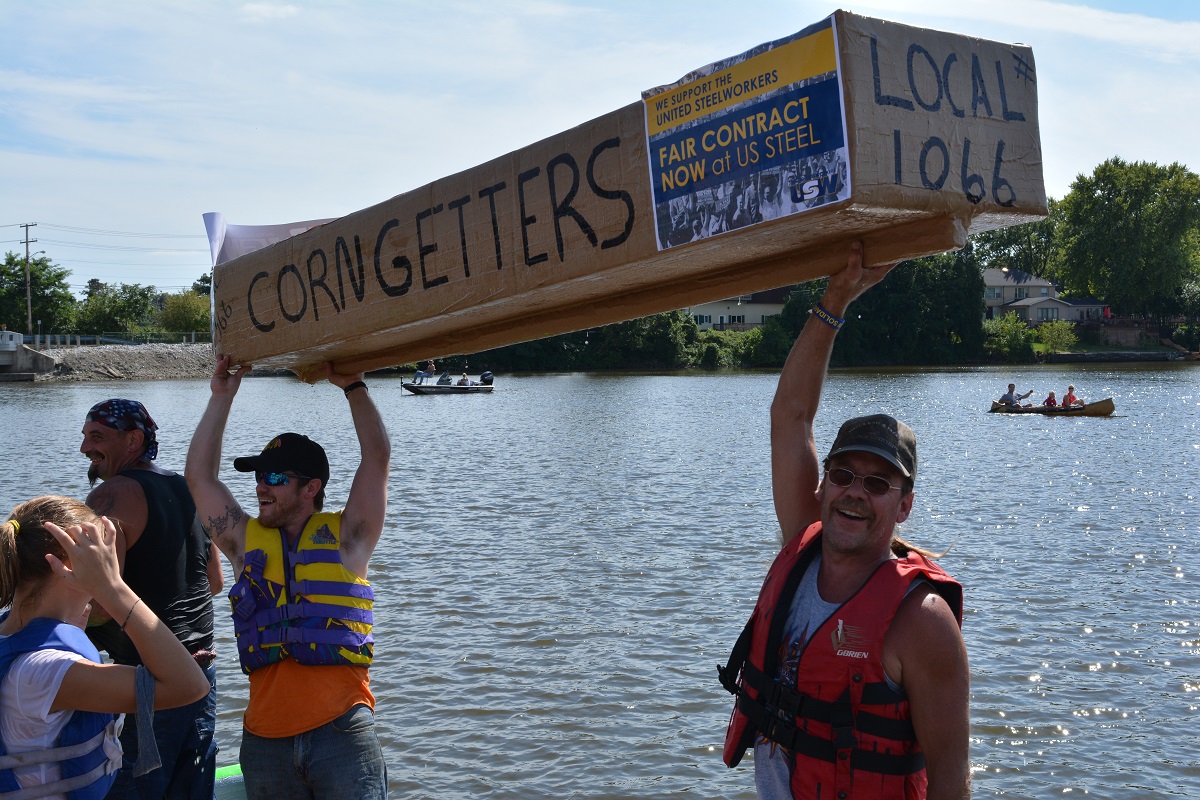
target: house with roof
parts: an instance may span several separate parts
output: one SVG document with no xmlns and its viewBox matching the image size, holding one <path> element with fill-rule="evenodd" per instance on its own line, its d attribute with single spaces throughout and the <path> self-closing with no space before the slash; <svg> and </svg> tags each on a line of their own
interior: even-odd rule
<svg viewBox="0 0 1200 800">
<path fill-rule="evenodd" d="M 791 291 L 791 287 L 779 288 L 701 304 L 691 307 L 686 312 L 695 319 L 699 330 L 735 330 L 742 331 L 761 326 L 769 317 L 781 313 L 784 305 Z"/>
<path fill-rule="evenodd" d="M 1001 268 L 983 270 L 985 311 L 985 319 L 999 318 L 1010 312 L 1016 312 L 1020 318 L 1033 325 L 1061 319 L 1076 322 L 1102 319 L 1105 314 L 1105 306 L 1103 302 L 1090 298 L 1060 298 L 1052 282 L 1017 269 Z"/>
</svg>

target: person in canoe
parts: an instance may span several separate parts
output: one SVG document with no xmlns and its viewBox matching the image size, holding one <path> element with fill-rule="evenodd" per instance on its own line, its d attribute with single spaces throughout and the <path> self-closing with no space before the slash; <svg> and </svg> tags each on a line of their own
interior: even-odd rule
<svg viewBox="0 0 1200 800">
<path fill-rule="evenodd" d="M 1048 395 L 1044 400 L 1042 405 L 1048 408 L 1053 408 L 1058 406 L 1055 393 L 1054 391 L 1050 391 Z"/>
<path fill-rule="evenodd" d="M 1033 393 L 1033 389 L 1022 395 L 1016 395 L 1016 385 L 1011 382 L 1008 386 L 1008 391 L 997 401 L 1002 405 L 1013 407 L 1020 407 L 1020 401 L 1030 397 Z"/>
<path fill-rule="evenodd" d="M 1083 401 L 1078 398 L 1074 393 L 1075 388 L 1073 385 L 1069 385 L 1066 393 L 1062 399 L 1062 407 L 1080 406 L 1084 405 Z"/>
</svg>

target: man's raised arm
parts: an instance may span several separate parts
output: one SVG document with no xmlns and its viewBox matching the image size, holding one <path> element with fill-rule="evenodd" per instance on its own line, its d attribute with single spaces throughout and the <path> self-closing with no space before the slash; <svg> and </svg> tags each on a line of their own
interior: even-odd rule
<svg viewBox="0 0 1200 800">
<path fill-rule="evenodd" d="M 218 478 L 223 438 L 232 403 L 244 376 L 252 367 L 243 364 L 236 372 L 230 373 L 229 356 L 221 355 L 209 385 L 212 393 L 207 407 L 192 438 L 186 459 L 185 476 L 201 522 L 207 534 L 231 563 L 235 575 L 242 571 L 247 517 L 228 489 Z"/>
<path fill-rule="evenodd" d="M 863 267 L 863 247 L 859 240 L 851 244 L 846 267 L 831 277 L 821 300 L 815 308 L 792 348 L 782 370 L 771 408 L 771 438 L 772 484 L 776 512 L 785 544 L 819 518 L 820 510 L 815 494 L 820 478 L 820 466 L 813 433 L 813 426 L 836 333 L 851 302 L 884 278 L 894 265 L 867 268 Z"/>
<path fill-rule="evenodd" d="M 361 459 L 353 480 L 342 518 L 342 553 L 344 565 L 358 576 L 366 578 L 369 560 L 382 534 L 386 510 L 388 477 L 390 462 L 390 441 L 382 419 L 370 396 L 362 374 L 342 375 L 334 372 L 332 364 L 326 363 L 326 374 L 330 383 L 342 389 L 349 403 L 356 433 L 360 445 Z"/>
</svg>

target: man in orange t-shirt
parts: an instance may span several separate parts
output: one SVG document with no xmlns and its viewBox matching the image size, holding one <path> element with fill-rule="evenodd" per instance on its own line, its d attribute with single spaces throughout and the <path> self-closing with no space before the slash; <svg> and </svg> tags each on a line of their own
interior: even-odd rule
<svg viewBox="0 0 1200 800">
<path fill-rule="evenodd" d="M 372 658 L 371 613 L 373 596 L 366 578 L 369 560 L 383 532 L 391 446 L 387 432 L 360 374 L 340 375 L 327 363 L 327 380 L 345 392 L 362 455 L 343 511 L 322 512 L 329 468 L 324 449 L 304 435 L 286 432 L 272 439 L 259 455 L 234 459 L 235 470 L 255 473 L 258 517 L 250 519 L 218 477 L 222 440 L 232 403 L 249 365 L 231 371 L 229 356 L 221 356 L 210 383 L 212 395 L 187 452 L 186 478 L 207 534 L 232 564 L 238 579 L 230 593 L 241 667 L 250 676 L 250 696 L 244 719 L 241 757 L 247 797 L 384 798 L 387 793 L 387 772 L 374 727 L 374 698 L 369 689 L 368 667 Z"/>
</svg>

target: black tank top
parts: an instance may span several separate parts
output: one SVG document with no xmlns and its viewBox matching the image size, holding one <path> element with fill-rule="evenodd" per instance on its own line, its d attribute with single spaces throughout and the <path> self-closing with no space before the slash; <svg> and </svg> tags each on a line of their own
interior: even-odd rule
<svg viewBox="0 0 1200 800">
<path fill-rule="evenodd" d="M 183 476 L 135 469 L 119 473 L 137 482 L 145 494 L 147 509 L 147 523 L 138 541 L 125 553 L 124 580 L 171 630 L 190 652 L 211 648 L 213 641 L 213 619 L 212 602 L 207 573 L 209 542 L 198 521 L 194 504 Z M 138 666 L 141 660 L 131 640 L 119 628 L 118 619 L 90 628 L 86 631 L 98 648 L 108 652 L 116 663 Z"/>
</svg>

